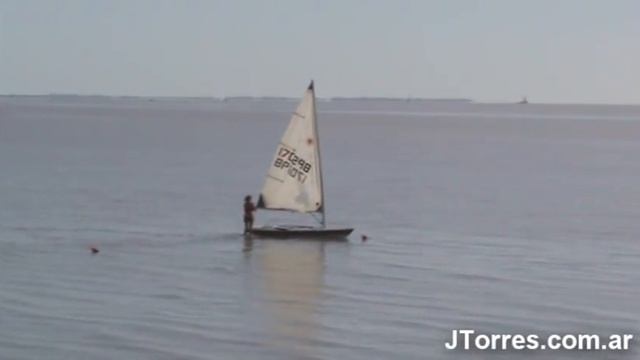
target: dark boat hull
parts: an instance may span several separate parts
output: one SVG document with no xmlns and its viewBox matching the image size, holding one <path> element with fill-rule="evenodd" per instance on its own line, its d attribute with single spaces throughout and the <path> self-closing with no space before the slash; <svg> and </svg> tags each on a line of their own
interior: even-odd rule
<svg viewBox="0 0 640 360">
<path fill-rule="evenodd" d="M 348 236 L 353 230 L 353 228 L 320 228 L 296 226 L 266 226 L 252 229 L 251 234 L 263 238 L 297 239 L 321 240 L 330 241 L 346 241 Z"/>
</svg>

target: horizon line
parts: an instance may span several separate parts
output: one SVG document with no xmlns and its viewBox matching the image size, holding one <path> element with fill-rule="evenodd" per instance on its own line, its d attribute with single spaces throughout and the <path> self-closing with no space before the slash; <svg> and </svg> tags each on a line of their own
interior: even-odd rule
<svg viewBox="0 0 640 360">
<path fill-rule="evenodd" d="M 264 95 L 246 95 L 216 96 L 159 95 L 132 95 L 118 94 L 120 95 L 94 94 L 56 93 L 0 93 L 0 97 L 55 97 L 116 98 L 162 99 L 204 99 L 222 101 L 229 99 L 232 100 L 296 100 L 300 98 L 296 96 Z M 334 96 L 332 97 L 316 97 L 321 100 L 330 100 L 346 101 L 350 100 L 373 101 L 399 101 L 403 102 L 422 101 L 445 102 L 462 102 L 476 104 L 519 104 L 517 100 L 478 100 L 466 97 L 424 97 L 362 96 Z M 547 101 L 538 102 L 530 101 L 528 104 L 519 105 L 574 105 L 629 106 L 640 106 L 640 102 L 636 103 L 580 102 Z"/>
</svg>

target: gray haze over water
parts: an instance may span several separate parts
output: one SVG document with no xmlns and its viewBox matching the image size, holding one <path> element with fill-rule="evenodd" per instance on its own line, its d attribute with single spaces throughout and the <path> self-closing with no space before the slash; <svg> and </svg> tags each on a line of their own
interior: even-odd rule
<svg viewBox="0 0 640 360">
<path fill-rule="evenodd" d="M 182 99 L 167 100 L 54 97 L 2 97 L 0 103 L 0 359 L 344 359 L 617 358 L 638 354 L 559 352 L 516 353 L 448 352 L 443 347 L 452 329 L 469 328 L 488 333 L 529 333 L 576 332 L 605 334 L 627 332 L 637 334 L 640 317 L 640 162 L 640 107 L 610 106 L 480 104 L 448 102 L 323 102 L 318 105 L 329 222 L 357 227 L 349 243 L 246 241 L 240 234 L 242 197 L 248 193 L 257 195 L 280 137 L 296 104 L 288 101 L 222 102 Z M 256 223 L 309 221 L 303 217 L 258 213 Z M 87 249 L 94 244 L 102 251 L 93 257 Z M 360 234 L 367 234 L 371 240 L 362 244 Z"/>
</svg>

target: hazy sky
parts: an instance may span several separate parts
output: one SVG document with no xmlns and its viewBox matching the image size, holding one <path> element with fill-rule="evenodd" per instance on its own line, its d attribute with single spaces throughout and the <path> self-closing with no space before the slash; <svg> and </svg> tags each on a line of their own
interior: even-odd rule
<svg viewBox="0 0 640 360">
<path fill-rule="evenodd" d="M 75 93 L 86 94 L 196 96 L 263 95 L 299 96 L 310 78 L 315 78 L 319 96 L 467 97 L 483 101 L 514 101 L 526 94 L 531 101 L 559 102 L 640 103 L 640 0 L 449 0 L 433 1 L 269 0 L 186 1 L 138 0 L 107 1 L 91 0 L 0 0 L 0 93 Z"/>
</svg>

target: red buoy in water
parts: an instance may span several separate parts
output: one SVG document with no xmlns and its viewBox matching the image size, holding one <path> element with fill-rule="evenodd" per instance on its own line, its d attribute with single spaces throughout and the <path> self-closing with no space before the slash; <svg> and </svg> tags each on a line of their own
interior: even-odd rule
<svg viewBox="0 0 640 360">
<path fill-rule="evenodd" d="M 362 234 L 361 237 L 362 242 L 366 242 L 368 240 L 368 236 L 364 234 Z"/>
<path fill-rule="evenodd" d="M 91 245 L 90 250 L 92 254 L 96 254 L 100 252 L 99 251 L 97 247 L 93 246 L 92 247 Z"/>
</svg>

